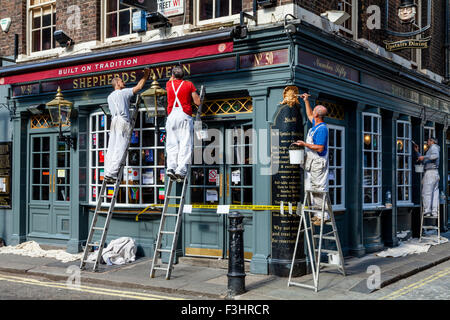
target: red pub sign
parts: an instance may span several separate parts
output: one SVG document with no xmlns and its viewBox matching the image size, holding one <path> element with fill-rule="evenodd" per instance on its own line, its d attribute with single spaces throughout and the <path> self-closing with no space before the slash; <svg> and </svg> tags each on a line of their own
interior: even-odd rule
<svg viewBox="0 0 450 320">
<path fill-rule="evenodd" d="M 72 76 L 94 73 L 99 73 L 117 70 L 166 62 L 219 54 L 228 53 L 233 51 L 233 42 L 223 43 L 168 51 L 152 53 L 145 55 L 115 59 L 100 62 L 96 62 L 80 65 L 57 68 L 48 70 L 16 75 L 8 76 L 0 78 L 0 85 L 5 85 L 9 84 L 30 82 Z"/>
</svg>

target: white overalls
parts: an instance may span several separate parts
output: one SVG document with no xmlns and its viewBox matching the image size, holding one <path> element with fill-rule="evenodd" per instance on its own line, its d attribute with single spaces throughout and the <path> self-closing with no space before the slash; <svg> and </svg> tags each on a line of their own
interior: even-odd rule
<svg viewBox="0 0 450 320">
<path fill-rule="evenodd" d="M 317 152 L 306 147 L 305 149 L 306 153 L 306 159 L 304 167 L 305 171 L 305 190 L 311 189 L 313 190 L 328 191 L 328 174 L 329 170 L 328 161 L 328 148 L 325 156 L 320 156 Z M 308 132 L 306 143 L 310 144 L 314 144 L 313 139 L 315 133 L 320 126 L 325 125 L 325 123 L 320 123 L 315 129 L 311 128 Z M 315 206 L 322 206 L 322 194 L 318 194 L 314 195 L 312 201 Z M 326 212 L 325 220 L 330 218 L 328 212 Z M 322 218 L 320 214 L 315 214 L 318 218 Z"/>
<path fill-rule="evenodd" d="M 191 163 L 191 159 L 193 144 L 193 122 L 192 117 L 188 115 L 184 112 L 181 104 L 178 98 L 178 93 L 183 85 L 184 80 L 180 85 L 176 91 L 172 80 L 172 86 L 175 96 L 175 98 L 172 110 L 167 119 L 166 126 L 166 141 L 167 163 L 167 170 L 171 169 L 175 171 L 175 174 L 179 174 L 183 176 L 187 175 L 187 165 Z"/>
</svg>

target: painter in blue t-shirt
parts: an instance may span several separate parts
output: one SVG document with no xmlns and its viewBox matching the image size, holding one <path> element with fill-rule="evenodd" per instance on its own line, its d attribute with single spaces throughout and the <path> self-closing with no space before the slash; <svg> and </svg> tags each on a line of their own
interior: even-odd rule
<svg viewBox="0 0 450 320">
<path fill-rule="evenodd" d="M 321 145 L 324 146 L 324 150 L 322 152 L 318 152 L 319 157 L 320 156 L 324 156 L 327 154 L 328 144 L 328 130 L 326 125 L 324 122 L 320 123 L 316 126 L 315 124 L 315 120 L 313 118 L 312 122 L 312 126 L 313 126 L 310 132 L 311 135 L 313 135 L 313 144 L 317 145 Z"/>
</svg>

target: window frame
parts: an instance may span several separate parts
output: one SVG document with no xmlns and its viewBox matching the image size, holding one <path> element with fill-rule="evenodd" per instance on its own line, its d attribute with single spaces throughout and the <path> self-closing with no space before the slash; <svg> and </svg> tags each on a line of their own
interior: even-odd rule
<svg viewBox="0 0 450 320">
<path fill-rule="evenodd" d="M 194 7 L 195 9 L 194 22 L 196 26 L 202 26 L 206 25 L 215 24 L 226 23 L 232 21 L 236 21 L 236 24 L 240 19 L 240 13 L 236 14 L 232 14 L 230 15 L 217 18 L 214 17 L 210 19 L 200 20 L 200 4 L 201 0 L 195 0 L 195 4 Z M 215 11 L 214 9 L 216 0 L 212 0 L 213 2 L 213 15 L 215 15 Z M 230 5 L 230 12 L 232 12 L 231 8 L 232 0 L 228 0 Z M 243 11 L 242 8 L 241 11 Z"/>
<path fill-rule="evenodd" d="M 125 188 L 126 192 L 125 199 L 125 203 L 119 202 L 119 197 L 115 206 L 119 208 L 129 207 L 138 208 L 143 208 L 153 204 L 164 204 L 164 199 L 160 200 L 158 194 L 160 189 L 165 189 L 165 181 L 166 177 L 165 172 L 165 148 L 164 144 L 158 144 L 154 126 L 146 128 L 142 127 L 143 118 L 148 111 L 144 108 L 139 108 L 140 115 L 136 121 L 141 121 L 139 127 L 132 129 L 139 132 L 139 146 L 129 146 L 127 152 L 135 150 L 139 150 L 139 158 L 142 159 L 142 152 L 148 149 L 153 151 L 153 165 L 144 166 L 140 159 L 139 165 L 129 165 L 128 154 L 125 163 L 123 176 L 128 173 L 127 169 L 138 169 L 140 173 L 139 176 L 139 183 L 134 185 L 129 184 L 129 179 L 125 180 L 122 177 L 122 182 L 119 187 L 120 189 Z M 97 181 L 93 182 L 92 170 L 99 170 L 95 172 L 100 176 L 100 169 L 104 167 L 104 163 L 101 167 L 98 163 L 98 152 L 103 150 L 106 157 L 107 146 L 108 147 L 110 127 L 110 121 L 108 121 L 108 116 L 101 111 L 91 112 L 88 118 L 89 120 L 89 128 L 88 167 L 87 165 L 89 178 L 88 177 L 89 188 L 87 201 L 89 205 L 96 205 L 98 198 L 98 193 L 101 187 L 101 182 L 100 177 L 96 177 Z M 93 123 L 92 118 L 101 115 L 105 116 L 105 128 L 102 130 L 93 130 Z M 153 184 L 146 185 L 142 183 L 144 169 L 152 169 L 154 182 Z M 144 132 L 152 132 L 154 142 L 153 146 L 142 146 L 142 138 Z M 153 203 L 144 203 L 142 189 L 144 188 L 153 188 Z M 138 203 L 129 202 L 128 189 L 133 188 L 139 189 L 139 198 Z M 161 170 L 157 169 L 164 169 L 164 180 L 162 184 L 158 184 L 158 175 Z M 104 147 L 99 147 L 98 133 L 104 133 Z M 158 154 L 162 151 L 164 158 L 164 164 L 158 165 Z M 97 134 L 96 138 L 97 140 L 95 149 L 93 148 L 92 139 L 94 133 Z M 95 165 L 93 165 L 92 153 L 95 152 Z M 93 188 L 96 188 L 96 197 L 92 198 L 93 192 Z M 109 198 L 102 203 L 110 203 Z M 159 127 L 160 132 L 166 128 Z"/>
<path fill-rule="evenodd" d="M 347 28 L 342 25 L 339 25 L 339 30 L 345 35 L 351 36 L 354 40 L 358 40 L 358 1 L 356 0 L 344 0 L 341 2 L 345 6 L 341 9 L 346 12 L 345 7 L 347 5 L 351 6 L 351 17 L 349 18 L 351 25 L 351 30 Z"/>
<path fill-rule="evenodd" d="M 48 52 L 57 48 L 56 43 L 53 46 L 54 38 L 53 34 L 56 29 L 56 21 L 53 21 L 54 20 L 53 15 L 55 15 L 55 20 L 56 20 L 56 0 L 49 0 L 43 3 L 32 5 L 31 2 L 33 0 L 27 0 L 26 5 L 26 22 L 27 20 L 26 32 L 27 54 L 29 55 L 34 54 L 38 54 L 42 52 Z M 41 23 L 39 28 L 33 29 L 33 16 L 32 11 L 38 8 L 46 7 L 44 6 L 51 6 L 52 10 L 51 16 L 50 29 L 54 31 L 51 34 L 51 38 L 50 40 L 51 48 L 43 50 L 42 47 L 43 42 L 42 41 L 42 30 L 48 28 L 43 28 L 42 23 L 42 17 L 41 19 Z M 41 30 L 40 35 L 40 46 L 41 50 L 33 51 L 33 30 Z M 41 11 L 42 14 L 42 8 Z"/>
<path fill-rule="evenodd" d="M 345 189 L 346 189 L 345 176 L 345 165 L 346 167 L 345 158 L 345 126 L 335 125 L 331 124 L 327 124 L 328 129 L 329 133 L 328 142 L 328 155 L 331 149 L 336 150 L 341 150 L 341 163 L 339 166 L 330 164 L 332 163 L 329 160 L 329 173 L 332 169 L 335 170 L 335 182 L 336 180 L 336 168 L 341 170 L 341 185 L 336 185 L 331 186 L 329 177 L 328 180 L 328 184 L 329 192 L 331 188 L 336 189 L 341 188 L 341 204 L 335 204 L 336 192 L 331 200 L 332 206 L 333 211 L 342 211 L 346 210 L 346 197 L 345 199 L 346 194 Z M 330 129 L 335 131 L 336 133 L 340 132 L 341 138 L 341 147 L 330 146 Z"/>
<path fill-rule="evenodd" d="M 362 113 L 362 129 L 361 133 L 362 151 L 362 199 L 363 209 L 369 209 L 376 208 L 382 206 L 382 128 L 381 124 L 382 118 L 379 114 L 369 113 Z M 366 150 L 364 146 L 364 137 L 366 134 L 370 134 L 372 138 L 376 134 L 379 143 L 376 151 L 372 150 Z M 364 156 L 365 152 L 369 152 L 372 154 L 376 152 L 378 155 L 378 166 L 366 167 L 364 161 Z M 373 184 L 373 174 L 371 174 L 372 178 L 371 180 L 372 184 L 368 185 L 365 184 L 365 180 L 364 173 L 365 170 L 377 171 L 378 175 L 378 184 L 376 185 Z M 372 188 L 372 202 L 368 203 L 364 201 L 366 188 Z M 364 121 L 365 117 L 371 117 L 371 131 L 365 131 L 364 125 Z M 378 132 L 373 131 L 373 121 L 374 117 L 378 119 Z M 373 193 L 376 188 L 378 190 L 377 195 L 377 200 L 375 203 L 373 197 Z"/>
<path fill-rule="evenodd" d="M 133 31 L 132 22 L 133 18 L 132 16 L 134 11 L 138 10 L 131 7 L 127 8 L 130 12 L 130 21 L 129 25 L 130 29 L 130 33 L 123 35 L 118 35 L 114 37 L 107 37 L 107 18 L 108 14 L 107 9 L 107 0 L 101 0 L 101 36 L 102 42 L 109 42 L 122 40 L 126 40 L 137 35 L 137 33 Z M 125 11 L 127 9 L 120 9 L 120 0 L 116 0 L 117 2 L 117 9 L 114 11 L 117 16 L 121 11 Z M 119 27 L 119 20 L 117 20 L 117 30 Z"/>
<path fill-rule="evenodd" d="M 403 140 L 404 146 L 407 142 L 409 145 L 408 152 L 399 152 L 397 146 L 396 148 L 396 164 L 397 162 L 396 171 L 397 203 L 398 206 L 407 205 L 412 205 L 412 168 L 412 126 L 410 121 L 402 120 L 396 120 L 396 146 L 399 140 Z M 400 169 L 398 165 L 400 156 L 407 157 L 409 158 L 408 165 L 409 163 L 409 167 L 407 168 Z M 398 184 L 399 172 L 408 173 L 408 178 L 409 184 Z M 407 133 L 404 126 L 403 128 L 403 137 L 399 137 L 399 124 L 404 124 L 408 125 L 408 131 Z M 403 199 L 406 199 L 405 194 L 407 187 L 409 190 L 408 194 L 409 196 L 407 200 L 399 200 L 399 188 L 401 188 L 403 193 Z M 408 135 L 406 138 L 406 133 Z"/>
</svg>

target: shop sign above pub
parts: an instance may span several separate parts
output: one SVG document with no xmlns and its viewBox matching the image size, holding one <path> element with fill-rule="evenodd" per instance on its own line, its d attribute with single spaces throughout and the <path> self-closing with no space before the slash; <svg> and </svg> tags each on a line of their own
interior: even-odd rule
<svg viewBox="0 0 450 320">
<path fill-rule="evenodd" d="M 431 0 L 428 0 L 427 9 L 427 19 L 428 24 L 423 27 L 416 24 L 416 17 L 418 13 L 418 7 L 414 0 L 402 0 L 400 5 L 397 9 L 397 16 L 401 24 L 411 27 L 411 31 L 407 32 L 400 32 L 391 30 L 388 25 L 389 15 L 390 1 L 386 0 L 386 6 L 385 13 L 386 25 L 385 30 L 387 34 L 398 37 L 414 37 L 423 33 L 431 27 Z M 427 37 L 425 38 L 413 38 L 397 41 L 384 41 L 387 51 L 395 51 L 405 49 L 424 49 L 428 48 L 432 37 Z M 426 0 L 417 0 L 423 2 Z"/>
</svg>

